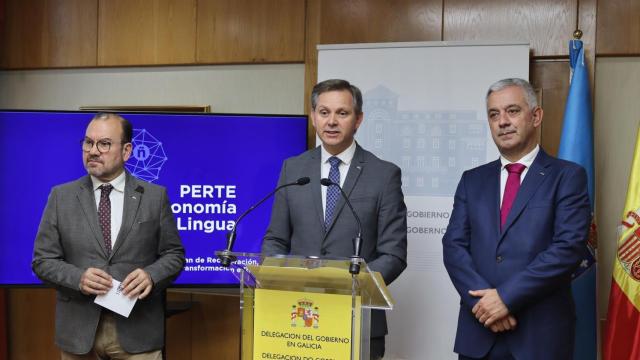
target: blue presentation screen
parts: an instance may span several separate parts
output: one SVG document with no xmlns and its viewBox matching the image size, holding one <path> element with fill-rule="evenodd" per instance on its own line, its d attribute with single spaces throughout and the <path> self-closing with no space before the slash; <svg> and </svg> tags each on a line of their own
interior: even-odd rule
<svg viewBox="0 0 640 360">
<path fill-rule="evenodd" d="M 186 253 L 187 263 L 175 284 L 179 286 L 221 286 L 238 284 L 233 274 L 219 266 L 213 252 L 226 248 L 226 235 L 239 215 L 269 192 L 275 188 L 283 160 L 307 150 L 307 121 L 306 116 L 194 114 L 123 113 L 134 126 L 133 153 L 126 166 L 134 176 L 166 187 Z M 0 159 L 3 170 L 0 180 L 0 285 L 34 285 L 42 283 L 31 271 L 34 238 L 51 188 L 86 175 L 82 162 L 81 144 L 86 126 L 94 114 L 82 112 L 0 111 Z M 263 236 L 268 225 L 272 202 L 271 198 L 242 220 L 237 229 L 236 251 L 259 252 Z"/>
</svg>

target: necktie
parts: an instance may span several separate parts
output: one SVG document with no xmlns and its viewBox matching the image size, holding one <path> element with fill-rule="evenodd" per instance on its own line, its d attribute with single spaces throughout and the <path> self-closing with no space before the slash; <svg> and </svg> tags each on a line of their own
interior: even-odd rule
<svg viewBox="0 0 640 360">
<path fill-rule="evenodd" d="M 506 221 L 508 215 L 512 207 L 513 203 L 515 199 L 521 183 L 520 177 L 526 166 L 522 164 L 517 163 L 514 163 L 506 165 L 506 169 L 508 172 L 508 176 L 503 196 L 503 199 L 500 213 L 501 217 L 501 229 L 502 229 Z"/>
<path fill-rule="evenodd" d="M 112 185 L 107 183 L 100 186 L 101 193 L 100 200 L 98 208 L 98 216 L 100 227 L 101 227 L 107 253 L 107 254 L 111 254 L 111 205 L 109 195 L 113 188 Z"/>
<path fill-rule="evenodd" d="M 326 195 L 325 222 L 325 231 L 327 231 L 332 221 L 335 209 L 339 198 L 339 194 L 340 190 L 337 186 L 328 186 Z M 331 166 L 328 179 L 337 184 L 340 184 L 340 177 L 339 166 L 341 162 L 340 158 L 333 156 L 329 158 L 329 162 Z"/>
</svg>

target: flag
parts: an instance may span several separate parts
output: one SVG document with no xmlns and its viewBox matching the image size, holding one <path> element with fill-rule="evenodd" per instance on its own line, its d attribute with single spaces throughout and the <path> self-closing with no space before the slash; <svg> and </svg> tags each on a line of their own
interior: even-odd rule
<svg viewBox="0 0 640 360">
<path fill-rule="evenodd" d="M 622 221 L 618 228 L 617 256 L 614 262 L 613 276 L 609 298 L 609 304 L 603 348 L 603 360 L 634 359 L 640 359 L 640 240 L 640 129 L 637 135 L 637 139 L 631 169 Z"/>
<path fill-rule="evenodd" d="M 592 209 L 594 209 L 594 191 L 595 187 L 593 137 L 593 116 L 589 80 L 589 75 L 585 62 L 584 46 L 581 40 L 570 40 L 569 47 L 571 74 L 570 86 L 565 110 L 558 157 L 567 160 L 577 163 L 585 168 L 588 178 L 588 191 Z M 579 268 L 573 275 L 572 289 L 574 300 L 576 304 L 576 332 L 574 356 L 574 360 L 597 360 L 597 323 L 596 300 L 596 272 L 595 251 L 596 245 L 595 226 L 592 222 L 588 245 Z"/>
</svg>

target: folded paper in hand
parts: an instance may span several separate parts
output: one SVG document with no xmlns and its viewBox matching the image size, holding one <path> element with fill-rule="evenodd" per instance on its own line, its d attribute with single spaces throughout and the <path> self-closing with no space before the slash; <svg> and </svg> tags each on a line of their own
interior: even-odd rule
<svg viewBox="0 0 640 360">
<path fill-rule="evenodd" d="M 121 282 L 114 279 L 112 279 L 112 288 L 105 294 L 96 296 L 95 303 L 123 316 L 128 318 L 129 315 L 137 300 L 137 298 L 132 299 L 124 295 L 123 296 Z"/>
</svg>

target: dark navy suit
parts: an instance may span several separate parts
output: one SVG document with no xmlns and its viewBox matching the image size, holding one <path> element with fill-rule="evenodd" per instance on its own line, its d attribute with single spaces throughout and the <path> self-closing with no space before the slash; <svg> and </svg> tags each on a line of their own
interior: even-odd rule
<svg viewBox="0 0 640 360">
<path fill-rule="evenodd" d="M 513 356 L 519 360 L 549 360 L 572 359 L 575 327 L 575 314 L 570 285 L 572 273 L 579 264 L 586 249 L 591 212 L 587 189 L 587 178 L 584 169 L 576 164 L 551 157 L 541 150 L 525 176 L 502 231 L 500 229 L 500 178 L 501 164 L 498 160 L 465 172 L 462 176 L 456 192 L 453 211 L 443 242 L 444 262 L 451 279 L 461 298 L 461 302 L 454 351 L 462 355 L 475 358 L 486 356 L 498 337 L 505 342 Z M 516 329 L 496 335 L 477 320 L 471 310 L 479 299 L 469 295 L 468 290 L 495 288 L 511 314 L 515 316 L 518 323 Z"/>
</svg>

